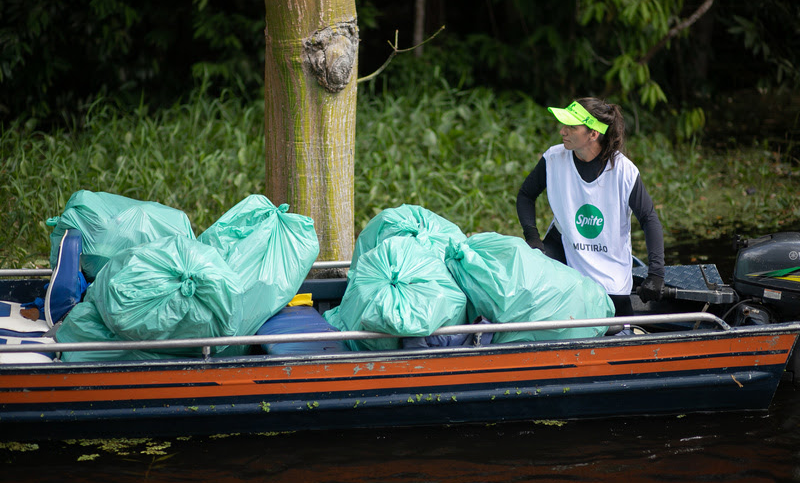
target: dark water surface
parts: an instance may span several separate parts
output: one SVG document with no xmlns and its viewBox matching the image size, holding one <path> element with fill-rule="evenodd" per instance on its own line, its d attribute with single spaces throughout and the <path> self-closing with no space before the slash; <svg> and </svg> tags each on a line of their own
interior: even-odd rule
<svg viewBox="0 0 800 483">
<path fill-rule="evenodd" d="M 549 421 L 425 428 L 338 431 L 142 440 L 71 441 L 39 443 L 37 450 L 0 449 L 2 482 L 69 482 L 108 481 L 120 483 L 141 481 L 184 482 L 462 482 L 574 481 L 671 482 L 721 481 L 754 482 L 800 481 L 800 387 L 784 382 L 768 412 L 695 414 L 580 421 Z"/>
</svg>

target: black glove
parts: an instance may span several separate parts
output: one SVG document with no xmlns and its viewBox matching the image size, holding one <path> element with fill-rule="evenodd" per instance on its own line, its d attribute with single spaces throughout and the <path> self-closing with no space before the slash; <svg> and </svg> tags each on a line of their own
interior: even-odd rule
<svg viewBox="0 0 800 483">
<path fill-rule="evenodd" d="M 664 286 L 664 278 L 649 274 L 640 287 L 638 292 L 641 300 L 645 303 L 651 301 L 659 301 L 662 297 L 662 290 Z"/>
<path fill-rule="evenodd" d="M 539 234 L 537 227 L 524 227 L 523 230 L 526 243 L 533 249 L 538 249 L 544 252 L 544 246 Z"/>
</svg>

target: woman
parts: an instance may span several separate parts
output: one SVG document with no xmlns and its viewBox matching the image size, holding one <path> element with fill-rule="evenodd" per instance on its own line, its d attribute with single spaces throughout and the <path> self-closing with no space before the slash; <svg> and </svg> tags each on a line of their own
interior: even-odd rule
<svg viewBox="0 0 800 483">
<path fill-rule="evenodd" d="M 548 149 L 524 182 L 518 194 L 516 204 L 518 216 L 527 242 L 531 247 L 541 249 L 549 256 L 558 259 L 601 284 L 613 300 L 617 316 L 634 315 L 629 295 L 632 287 L 631 211 L 635 215 L 643 229 L 648 252 L 648 275 L 639 292 L 642 301 L 660 300 L 664 276 L 664 253 L 662 228 L 651 199 L 643 184 L 637 168 L 621 151 L 624 144 L 624 120 L 619 106 L 593 98 L 583 98 L 569 105 L 566 109 L 552 108 L 548 109 L 563 125 L 560 131 L 563 143 Z M 546 189 L 554 218 L 543 243 L 536 227 L 535 199 Z"/>
</svg>

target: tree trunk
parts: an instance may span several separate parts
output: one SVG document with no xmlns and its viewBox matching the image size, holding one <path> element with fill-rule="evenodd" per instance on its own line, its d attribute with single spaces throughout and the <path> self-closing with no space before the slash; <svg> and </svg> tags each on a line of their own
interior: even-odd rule
<svg viewBox="0 0 800 483">
<path fill-rule="evenodd" d="M 415 3 L 414 28 L 413 35 L 413 46 L 420 46 L 415 49 L 414 54 L 418 59 L 422 56 L 424 47 L 422 44 L 424 40 L 426 19 L 426 0 L 416 0 Z"/>
<path fill-rule="evenodd" d="M 266 195 L 274 204 L 289 203 L 291 211 L 312 217 L 320 242 L 320 261 L 350 260 L 354 242 L 354 217 L 353 174 L 355 139 L 356 93 L 358 33 L 354 0 L 265 0 L 266 13 L 265 88 Z"/>
</svg>

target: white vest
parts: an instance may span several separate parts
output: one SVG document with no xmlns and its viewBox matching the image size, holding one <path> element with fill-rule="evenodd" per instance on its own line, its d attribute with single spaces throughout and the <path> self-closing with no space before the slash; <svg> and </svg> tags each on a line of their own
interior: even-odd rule
<svg viewBox="0 0 800 483">
<path fill-rule="evenodd" d="M 567 265 L 601 284 L 609 295 L 629 295 L 632 287 L 631 210 L 629 206 L 629 197 L 639 173 L 635 165 L 621 153 L 617 152 L 614 167 L 608 162 L 603 173 L 593 182 L 587 183 L 581 178 L 573 162 L 573 151 L 566 150 L 562 144 L 550 148 L 543 155 L 546 160 L 547 188 L 548 200 L 554 215 L 554 221 L 561 232 Z"/>
</svg>

